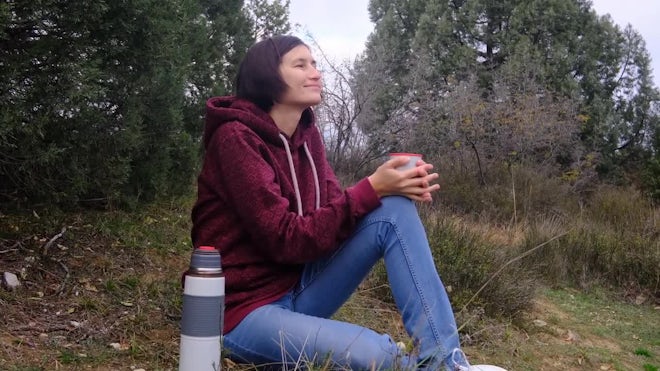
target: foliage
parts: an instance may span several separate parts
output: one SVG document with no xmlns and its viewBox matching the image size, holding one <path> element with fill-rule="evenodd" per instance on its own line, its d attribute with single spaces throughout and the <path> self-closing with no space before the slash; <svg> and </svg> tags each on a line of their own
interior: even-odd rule
<svg viewBox="0 0 660 371">
<path fill-rule="evenodd" d="M 565 189 L 547 187 L 531 194 L 552 201 L 545 218 L 533 212 L 522 214 L 519 224 L 512 227 L 489 215 L 490 210 L 477 210 L 460 218 L 442 208 L 444 202 L 419 206 L 443 282 L 449 286 L 466 353 L 481 364 L 485 360 L 510 368 L 537 370 L 551 364 L 560 369 L 577 369 L 605 364 L 620 369 L 637 369 L 642 363 L 658 364 L 657 313 L 653 293 L 618 280 L 607 295 L 594 279 L 606 279 L 610 269 L 620 277 L 633 277 L 648 268 L 659 267 L 657 214 L 636 192 L 604 188 L 585 201 L 581 212 L 571 206 Z M 188 213 L 195 199 L 191 197 L 139 206 L 131 212 L 119 210 L 62 212 L 50 207 L 0 214 L 0 263 L 5 271 L 15 272 L 24 285 L 16 291 L 0 290 L 0 302 L 6 314 L 0 320 L 4 332 L 0 340 L 0 368 L 12 370 L 48 370 L 56 362 L 71 361 L 74 368 L 120 369 L 132 366 L 148 369 L 176 368 L 181 304 L 180 275 L 190 261 Z M 381 269 L 362 286 L 334 318 L 363 325 L 393 335 L 396 340 L 407 341 L 397 309 L 389 300 L 385 272 Z M 504 266 L 516 256 L 573 226 L 586 226 L 522 259 Z M 573 282 L 584 282 L 582 289 L 536 290 L 549 282 Z M 66 232 L 45 252 L 43 246 L 66 225 Z M 617 264 L 619 258 L 637 255 L 641 264 Z M 248 370 L 254 366 L 225 363 L 227 370 Z M 566 281 L 552 280 L 552 273 L 569 272 Z M 606 242 L 598 255 L 593 254 L 597 237 Z M 633 350 L 642 347 L 654 357 L 635 356 Z M 521 195 L 519 202 L 536 206 L 539 201 L 527 201 Z M 515 179 L 528 179 L 520 173 Z M 479 196 L 480 187 L 471 196 Z M 582 256 L 596 256 L 588 261 Z M 641 305 L 630 302 L 645 300 Z M 115 342 L 119 349 L 109 347 Z"/>
<path fill-rule="evenodd" d="M 368 146 L 377 152 L 420 150 L 431 156 L 442 158 L 456 145 L 472 150 L 481 180 L 488 167 L 510 163 L 512 153 L 516 163 L 523 159 L 540 167 L 545 174 L 549 164 L 555 173 L 571 170 L 581 183 L 591 179 L 591 174 L 580 171 L 586 161 L 605 180 L 624 184 L 633 181 L 656 151 L 653 146 L 658 134 L 658 89 L 653 86 L 648 55 L 642 38 L 631 26 L 622 31 L 608 16 L 598 17 L 586 0 L 537 0 L 477 1 L 371 0 L 368 8 L 375 28 L 368 41 L 366 51 L 355 67 L 356 88 L 369 93 L 357 122 L 369 138 Z M 523 151 L 515 143 L 528 145 Z"/>
<path fill-rule="evenodd" d="M 274 3 L 253 17 L 241 0 L 194 0 L 158 2 L 151 0 L 99 1 L 93 3 L 78 1 L 43 0 L 34 2 L 15 1 L 3 2 L 0 8 L 0 113 L 0 196 L 3 200 L 26 204 L 45 202 L 65 204 L 90 201 L 107 205 L 121 203 L 130 205 L 165 195 L 175 195 L 189 191 L 198 164 L 199 140 L 205 100 L 211 95 L 228 93 L 233 87 L 233 76 L 239 60 L 249 45 L 254 41 L 253 30 L 265 20 L 277 20 L 269 30 L 276 32 L 288 29 L 287 4 Z"/>
<path fill-rule="evenodd" d="M 247 7 L 248 13 L 253 25 L 252 29 L 252 33 L 255 39 L 262 39 L 273 35 L 289 33 L 290 25 L 288 19 L 288 11 L 290 0 L 279 0 L 275 1 L 269 0 L 249 0 Z"/>
<path fill-rule="evenodd" d="M 657 223 L 657 212 L 642 195 L 633 190 L 601 187 L 594 194 L 584 212 L 559 223 L 549 223 L 541 221 L 531 226 L 522 249 L 546 239 L 559 228 L 566 229 L 570 227 L 568 236 L 531 256 L 527 262 L 529 268 L 543 272 L 543 277 L 550 283 L 562 285 L 567 284 L 585 288 L 598 284 L 606 284 L 616 287 L 630 289 L 634 292 L 644 292 L 657 295 L 660 282 L 660 234 Z"/>
<path fill-rule="evenodd" d="M 504 274 L 499 274 L 498 270 L 514 257 L 512 251 L 485 240 L 464 226 L 447 220 L 441 221 L 427 221 L 427 231 L 436 264 L 444 282 L 451 288 L 452 302 L 457 311 L 472 307 L 483 308 L 488 315 L 514 317 L 528 309 L 535 294 L 536 286 L 532 273 L 516 263 L 508 266 Z"/>
<path fill-rule="evenodd" d="M 510 264 L 504 273 L 498 274 L 498 269 L 514 258 L 512 250 L 496 244 L 468 228 L 466 224 L 438 215 L 428 210 L 422 212 L 428 238 L 435 263 L 444 285 L 447 287 L 452 304 L 456 313 L 463 312 L 467 314 L 480 311 L 490 317 L 515 317 L 529 309 L 537 287 L 533 274 L 517 263 Z M 384 265 L 376 268 L 369 282 L 372 291 L 382 299 L 392 301 Z"/>
</svg>

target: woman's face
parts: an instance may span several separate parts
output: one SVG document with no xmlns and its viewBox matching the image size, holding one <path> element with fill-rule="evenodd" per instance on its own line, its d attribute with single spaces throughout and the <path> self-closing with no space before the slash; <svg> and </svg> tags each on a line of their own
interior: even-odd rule
<svg viewBox="0 0 660 371">
<path fill-rule="evenodd" d="M 280 75 L 288 87 L 278 100 L 277 104 L 296 106 L 303 109 L 321 103 L 322 84 L 320 71 L 316 67 L 316 62 L 313 58 L 309 48 L 305 45 L 299 45 L 292 49 L 283 56 L 279 69 Z"/>
</svg>

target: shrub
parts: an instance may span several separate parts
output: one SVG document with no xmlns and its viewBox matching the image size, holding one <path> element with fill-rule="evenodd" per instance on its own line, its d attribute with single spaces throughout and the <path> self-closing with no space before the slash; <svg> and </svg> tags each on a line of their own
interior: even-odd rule
<svg viewBox="0 0 660 371">
<path fill-rule="evenodd" d="M 475 310 L 491 316 L 502 316 L 513 317 L 530 306 L 536 287 L 532 275 L 517 263 L 510 264 L 501 273 L 497 274 L 498 269 L 508 262 L 512 257 L 510 249 L 487 242 L 463 226 L 444 219 L 440 219 L 435 215 L 424 215 L 423 219 L 425 224 L 434 261 L 445 286 L 448 290 L 455 312 L 462 311 L 464 307 L 471 312 Z M 383 300 L 392 302 L 392 298 L 387 280 L 386 272 L 383 265 L 378 264 L 367 281 L 369 291 Z M 487 283 L 486 288 L 482 288 Z"/>
<path fill-rule="evenodd" d="M 482 307 L 488 315 L 514 316 L 524 309 L 528 308 L 535 293 L 536 286 L 532 275 L 517 262 L 508 265 L 501 271 L 499 270 L 513 258 L 512 249 L 484 240 L 464 226 L 447 220 L 426 218 L 427 232 L 437 268 L 446 286 L 451 287 L 452 302 L 456 310 L 468 306 Z"/>
<path fill-rule="evenodd" d="M 502 166 L 488 172 L 485 185 L 479 184 L 478 179 L 473 175 L 450 168 L 441 170 L 441 194 L 440 201 L 449 207 L 455 212 L 477 214 L 485 216 L 492 222 L 507 223 L 536 218 L 536 216 L 559 212 L 574 212 L 579 203 L 577 195 L 572 192 L 570 184 L 558 178 L 544 176 L 538 169 L 516 166 L 509 168 Z"/>
<path fill-rule="evenodd" d="M 603 188 L 595 194 L 583 216 L 575 216 L 562 222 L 572 227 L 565 237 L 536 252 L 524 261 L 526 266 L 541 273 L 546 281 L 553 284 L 569 284 L 585 287 L 598 282 L 608 283 L 617 287 L 633 287 L 657 292 L 660 276 L 660 245 L 655 218 L 655 211 L 638 192 L 628 189 Z M 559 224 L 546 219 L 531 226 L 521 247 L 525 249 L 547 239 L 561 228 Z"/>
</svg>

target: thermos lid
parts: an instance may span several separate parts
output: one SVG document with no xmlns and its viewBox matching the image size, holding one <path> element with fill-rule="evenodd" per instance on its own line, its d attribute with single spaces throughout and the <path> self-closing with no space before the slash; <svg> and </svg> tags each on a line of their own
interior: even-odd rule
<svg viewBox="0 0 660 371">
<path fill-rule="evenodd" d="M 218 273 L 222 272 L 221 265 L 221 257 L 219 251 L 215 247 L 211 246 L 200 246 L 194 250 L 191 259 L 190 268 L 193 270 L 206 271 L 210 273 L 214 271 L 218 272 Z"/>
</svg>

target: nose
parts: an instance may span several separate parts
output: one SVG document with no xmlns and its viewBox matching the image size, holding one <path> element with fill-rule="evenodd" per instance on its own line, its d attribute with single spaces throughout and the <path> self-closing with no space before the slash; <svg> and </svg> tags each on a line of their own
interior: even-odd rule
<svg viewBox="0 0 660 371">
<path fill-rule="evenodd" d="M 319 80 L 323 77 L 322 76 L 321 72 L 315 65 L 312 70 L 312 72 L 310 78 L 314 80 Z"/>
</svg>

